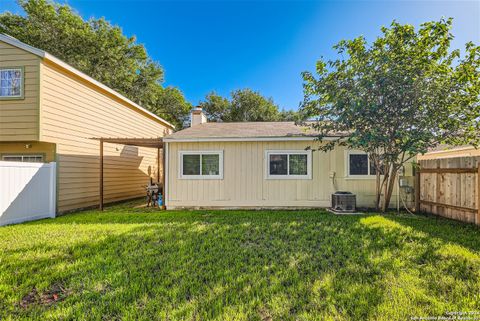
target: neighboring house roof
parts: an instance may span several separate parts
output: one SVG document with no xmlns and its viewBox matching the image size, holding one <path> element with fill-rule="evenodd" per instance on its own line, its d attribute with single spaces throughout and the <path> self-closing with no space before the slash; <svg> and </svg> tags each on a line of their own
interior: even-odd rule
<svg viewBox="0 0 480 321">
<path fill-rule="evenodd" d="M 297 125 L 293 122 L 209 122 L 196 125 L 164 137 L 164 141 L 169 142 L 192 141 L 255 141 L 286 140 L 312 140 L 318 136 L 318 132 L 307 126 L 301 126 Z M 342 137 L 346 134 L 336 133 L 328 137 Z"/>
<path fill-rule="evenodd" d="M 150 116 L 156 120 L 164 124 L 173 129 L 175 126 L 170 123 L 162 118 L 156 115 L 132 101 L 114 90 L 94 79 L 59 59 L 48 53 L 42 50 L 31 46 L 22 42 L 15 38 L 5 34 L 0 34 L 0 40 L 6 43 L 16 47 L 22 49 L 54 64 L 70 72 L 105 91 L 131 106 L 138 111 L 140 111 Z"/>
<path fill-rule="evenodd" d="M 440 146 L 432 149 L 423 155 L 418 155 L 417 159 L 419 160 L 436 159 L 458 157 L 471 157 L 480 156 L 480 149 L 476 149 L 475 147 L 467 145 L 461 146 L 438 145 Z"/>
</svg>

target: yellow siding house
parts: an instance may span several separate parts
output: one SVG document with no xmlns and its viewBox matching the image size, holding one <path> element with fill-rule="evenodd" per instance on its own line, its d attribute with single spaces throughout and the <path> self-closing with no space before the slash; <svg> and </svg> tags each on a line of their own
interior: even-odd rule
<svg viewBox="0 0 480 321">
<path fill-rule="evenodd" d="M 288 208 L 311 207 L 331 207 L 331 194 L 338 191 L 347 191 L 356 194 L 357 206 L 369 208 L 374 207 L 375 191 L 375 173 L 370 163 L 368 155 L 362 152 L 338 147 L 329 152 L 313 151 L 322 143 L 315 140 L 315 133 L 292 122 L 208 123 L 201 109 L 197 108 L 192 113 L 191 127 L 177 132 L 164 138 L 167 171 L 165 203 L 168 209 L 181 208 Z M 410 163 L 404 170 L 401 178 L 402 186 L 396 189 L 392 198 L 391 207 L 402 206 L 403 202 L 411 204 L 413 195 L 409 186 L 413 187 L 412 167 Z M 338 136 L 324 139 L 336 139 Z"/>
<path fill-rule="evenodd" d="M 57 211 L 61 213 L 69 210 L 93 206 L 99 204 L 99 142 L 94 137 L 142 138 L 147 137 L 153 138 L 162 137 L 174 131 L 172 125 L 111 89 L 42 50 L 27 45 L 9 36 L 0 33 L 0 160 L 48 162 L 57 161 Z M 128 146 L 116 144 L 105 144 L 104 153 L 104 170 L 105 202 L 111 202 L 145 195 L 143 185 L 147 184 L 150 177 L 155 178 L 162 170 L 159 166 L 157 150 L 151 148 Z"/>
</svg>

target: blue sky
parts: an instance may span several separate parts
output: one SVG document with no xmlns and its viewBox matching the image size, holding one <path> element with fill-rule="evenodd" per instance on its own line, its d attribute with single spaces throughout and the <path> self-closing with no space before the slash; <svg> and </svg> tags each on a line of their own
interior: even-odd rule
<svg viewBox="0 0 480 321">
<path fill-rule="evenodd" d="M 313 70 L 318 57 L 336 58 L 332 46 L 342 39 L 350 39 L 362 34 L 372 41 L 378 35 L 381 25 L 388 25 L 395 19 L 400 22 L 418 25 L 424 21 L 437 20 L 443 16 L 454 18 L 454 48 L 461 48 L 467 40 L 480 44 L 480 1 L 295 1 L 213 1 L 209 2 L 163 1 L 106 1 L 68 0 L 67 2 L 85 18 L 102 16 L 114 24 L 120 25 L 127 36 L 135 35 L 140 43 L 144 44 L 153 59 L 159 61 L 165 70 L 165 83 L 180 88 L 192 104 L 197 104 L 210 90 L 226 96 L 234 89 L 251 88 L 269 96 L 284 109 L 297 109 L 302 97 L 302 82 L 300 73 L 305 70 Z M 8 10 L 19 12 L 18 6 L 12 0 L 0 0 L 0 11 Z"/>
</svg>

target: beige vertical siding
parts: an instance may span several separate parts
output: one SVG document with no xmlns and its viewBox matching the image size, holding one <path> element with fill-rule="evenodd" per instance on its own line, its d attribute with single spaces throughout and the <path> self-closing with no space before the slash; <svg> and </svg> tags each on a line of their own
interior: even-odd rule
<svg viewBox="0 0 480 321">
<path fill-rule="evenodd" d="M 40 58 L 32 54 L 0 41 L 0 67 L 24 67 L 24 98 L 12 100 L 0 100 L 0 141 L 25 141 L 38 139 L 39 123 L 39 78 Z"/>
<path fill-rule="evenodd" d="M 90 138 L 95 137 L 126 137 L 135 138 L 164 136 L 169 129 L 149 116 L 140 113 L 114 97 L 68 72 L 46 62 L 42 62 L 41 115 L 41 135 L 40 140 L 55 143 L 57 147 L 58 175 L 58 210 L 61 212 L 77 208 L 90 206 L 98 204 L 99 198 L 99 142 Z M 144 195 L 143 185 L 147 183 L 150 176 L 156 179 L 157 169 L 157 149 L 109 144 L 105 144 L 105 173 L 105 201 L 110 202 Z"/>
<path fill-rule="evenodd" d="M 309 146 L 315 146 L 315 142 L 289 141 L 291 142 L 216 142 L 194 143 L 168 143 L 167 208 L 184 207 L 328 207 L 330 203 L 330 196 L 334 191 L 344 190 L 353 192 L 357 194 L 357 205 L 364 207 L 370 207 L 374 206 L 375 186 L 375 179 L 353 179 L 346 177 L 345 154 L 345 149 L 339 147 L 330 152 L 312 152 L 312 179 L 299 180 L 265 179 L 265 150 L 303 150 Z M 193 151 L 224 150 L 224 178 L 220 180 L 201 180 L 179 179 L 179 151 Z M 335 172 L 335 180 L 330 177 L 331 172 Z M 396 205 L 396 195 L 392 200 L 392 205 Z M 411 175 L 410 168 L 405 175 Z"/>
</svg>

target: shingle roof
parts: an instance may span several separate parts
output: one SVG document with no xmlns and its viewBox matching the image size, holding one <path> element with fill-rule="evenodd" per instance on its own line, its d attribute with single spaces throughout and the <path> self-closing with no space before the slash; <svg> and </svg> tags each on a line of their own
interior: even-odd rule
<svg viewBox="0 0 480 321">
<path fill-rule="evenodd" d="M 231 138 L 240 139 L 244 138 L 248 139 L 259 138 L 291 138 L 295 137 L 302 138 L 313 138 L 319 135 L 314 130 L 307 126 L 299 126 L 292 122 L 207 122 L 209 123 L 200 124 L 174 133 L 165 137 L 165 141 L 169 141 L 188 139 L 192 140 L 197 139 L 227 139 Z M 334 137 L 345 136 L 340 134 L 336 135 L 330 135 Z"/>
</svg>

